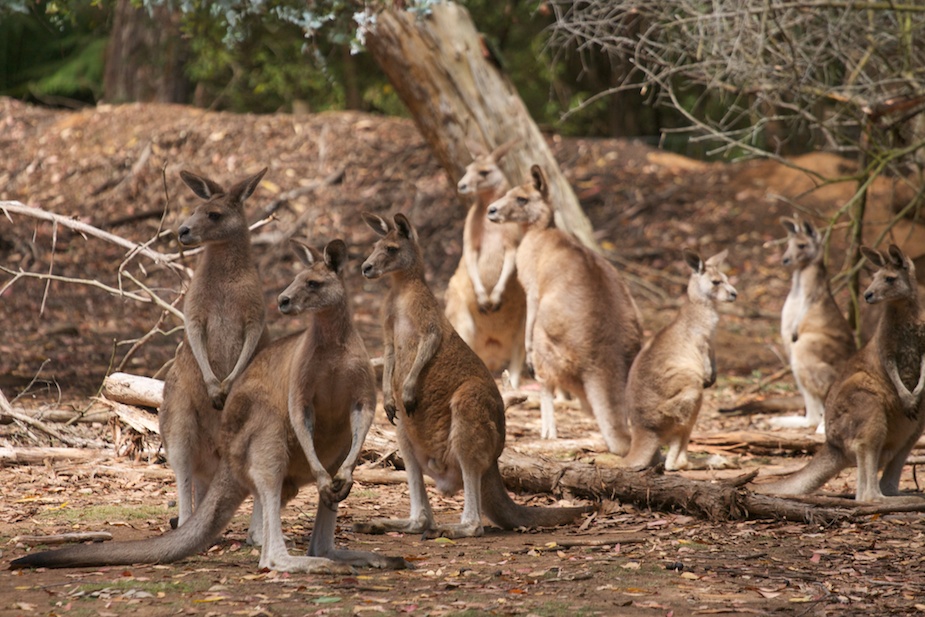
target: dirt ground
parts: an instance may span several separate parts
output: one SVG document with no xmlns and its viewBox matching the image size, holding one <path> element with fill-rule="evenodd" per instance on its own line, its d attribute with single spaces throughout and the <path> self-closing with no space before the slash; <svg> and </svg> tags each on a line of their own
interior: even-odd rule
<svg viewBox="0 0 925 617">
<path fill-rule="evenodd" d="M 358 571 L 355 576 L 308 576 L 259 571 L 255 549 L 244 543 L 249 505 L 243 507 L 223 538 L 209 553 L 166 566 L 50 571 L 0 571 L 0 615 L 483 615 L 911 615 L 925 612 L 925 518 L 915 513 L 866 517 L 829 526 L 779 521 L 706 522 L 679 512 L 658 512 L 633 504 L 604 502 L 597 514 L 556 530 L 504 532 L 490 529 L 484 538 L 450 541 L 355 534 L 350 524 L 380 515 L 405 515 L 408 505 L 404 485 L 359 480 L 341 509 L 339 544 L 403 556 L 417 567 L 401 572 Z M 271 168 L 249 205 L 253 220 L 283 196 L 273 220 L 254 233 L 273 333 L 296 329 L 275 311 L 275 298 L 296 269 L 284 240 L 292 233 L 317 244 L 343 236 L 357 265 L 374 239 L 358 213 L 406 211 L 419 229 L 434 290 L 440 295 L 458 260 L 464 208 L 411 122 L 349 113 L 296 116 L 240 116 L 173 106 L 133 105 L 69 112 L 47 110 L 0 98 L 0 200 L 16 200 L 70 216 L 169 254 L 178 250 L 171 231 L 195 200 L 178 178 L 185 167 L 229 184 L 267 165 Z M 780 216 L 800 210 L 820 223 L 846 201 L 852 187 L 844 182 L 813 191 L 810 176 L 774 163 L 704 164 L 624 140 L 565 139 L 550 135 L 548 140 L 595 228 L 602 248 L 628 278 L 649 335 L 674 316 L 687 278 L 679 250 L 692 247 L 707 256 L 729 247 L 729 275 L 740 297 L 721 317 L 717 352 L 719 383 L 709 392 L 691 448 L 697 464 L 685 477 L 720 481 L 758 468 L 764 476 L 796 469 L 807 452 L 748 444 L 711 445 L 708 437 L 739 430 L 770 431 L 767 414 L 728 417 L 716 411 L 782 367 L 777 324 L 790 279 L 779 263 Z M 88 409 L 104 375 L 114 368 L 153 376 L 172 355 L 180 335 L 159 309 L 72 283 L 0 275 L 0 303 L 6 331 L 0 342 L 0 387 L 19 407 Z M 109 530 L 116 539 L 147 537 L 165 530 L 176 491 L 154 439 L 134 459 L 111 455 L 89 461 L 4 466 L 0 471 L 0 561 L 7 562 L 29 550 L 21 536 L 76 531 Z M 96 280 L 118 287 L 126 250 L 19 214 L 0 224 L 0 264 L 9 269 Z M 557 412 L 560 440 L 539 441 L 539 413 L 530 402 L 508 412 L 508 448 L 561 460 L 614 465 L 592 420 L 565 405 Z M 349 275 L 357 323 L 374 357 L 381 348 L 377 311 L 385 283 L 364 281 L 356 268 Z M 285 511 L 284 529 L 301 551 L 314 516 L 315 492 L 309 487 Z M 182 281 L 162 268 L 136 259 L 124 267 L 169 299 L 176 299 Z M 0 423 L 0 448 L 62 445 L 40 432 Z M 893 206 L 892 187 L 884 182 L 873 190 L 870 238 Z M 810 155 L 799 162 L 831 178 L 851 169 L 849 162 L 826 155 Z M 461 496 L 443 496 L 430 492 L 439 519 L 453 521 L 462 509 Z M 919 227 L 909 223 L 892 238 L 914 255 L 923 253 Z M 68 428 L 72 434 L 107 443 L 113 440 L 112 426 L 82 424 Z M 516 495 L 518 501 L 537 505 L 581 502 L 566 495 Z M 768 396 L 793 396 L 793 381 L 786 375 L 760 390 Z M 853 494 L 853 473 L 844 473 L 825 487 L 828 494 Z M 834 270 L 843 261 L 844 241 L 835 233 L 831 258 Z M 903 474 L 903 489 L 920 490 L 914 464 Z M 369 452 L 362 470 L 381 468 L 381 453 Z M 132 343 L 155 329 L 143 346 Z M 376 427 L 389 430 L 381 414 Z"/>
</svg>

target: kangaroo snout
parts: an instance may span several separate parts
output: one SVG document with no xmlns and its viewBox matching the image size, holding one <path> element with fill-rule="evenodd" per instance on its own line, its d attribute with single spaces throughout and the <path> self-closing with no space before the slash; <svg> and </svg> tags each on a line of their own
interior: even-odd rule
<svg viewBox="0 0 925 617">
<path fill-rule="evenodd" d="M 495 205 L 490 205 L 487 211 L 487 218 L 493 222 L 498 222 L 500 215 L 499 208 Z"/>
<path fill-rule="evenodd" d="M 191 236 L 191 228 L 186 225 L 182 225 L 178 230 L 178 239 L 181 244 L 186 245 L 191 244 L 193 240 Z"/>
<path fill-rule="evenodd" d="M 364 277 L 370 279 L 376 278 L 376 274 L 374 266 L 370 262 L 365 262 L 362 266 L 361 271 Z"/>
<path fill-rule="evenodd" d="M 873 303 L 874 301 L 874 296 L 873 292 L 869 291 L 868 291 L 864 293 L 864 298 L 867 303 Z"/>
<path fill-rule="evenodd" d="M 278 307 L 281 313 L 288 314 L 292 311 L 293 307 L 292 299 L 288 295 L 281 294 L 278 298 Z"/>
</svg>

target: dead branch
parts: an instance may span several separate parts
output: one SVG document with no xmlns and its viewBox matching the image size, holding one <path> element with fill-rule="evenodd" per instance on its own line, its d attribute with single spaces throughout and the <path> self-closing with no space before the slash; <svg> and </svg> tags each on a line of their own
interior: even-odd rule
<svg viewBox="0 0 925 617">
<path fill-rule="evenodd" d="M 4 394 L 0 390 L 0 416 L 7 416 L 16 422 L 24 424 L 36 429 L 72 447 L 88 447 L 95 446 L 95 443 L 81 438 L 73 437 L 63 434 L 56 429 L 30 415 L 17 410 L 13 408 Z"/>
<path fill-rule="evenodd" d="M 20 544 L 29 546 L 50 545 L 56 545 L 68 543 L 93 542 L 100 542 L 112 540 L 112 534 L 107 532 L 74 532 L 70 533 L 57 534 L 41 536 L 17 536 L 12 539 L 13 544 Z"/>
<path fill-rule="evenodd" d="M 0 446 L 0 466 L 13 464 L 28 465 L 42 465 L 47 462 L 74 461 L 86 462 L 99 459 L 112 458 L 115 452 L 109 450 L 84 448 L 26 447 L 18 447 Z"/>
</svg>

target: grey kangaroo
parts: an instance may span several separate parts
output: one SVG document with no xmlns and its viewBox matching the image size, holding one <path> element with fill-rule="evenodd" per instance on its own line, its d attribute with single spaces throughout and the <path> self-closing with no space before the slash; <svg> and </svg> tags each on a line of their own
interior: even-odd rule
<svg viewBox="0 0 925 617">
<path fill-rule="evenodd" d="M 737 292 L 720 269 L 728 254 L 725 250 L 704 261 L 696 253 L 684 251 L 685 260 L 692 270 L 687 289 L 687 300 L 671 323 L 656 334 L 643 348 L 632 363 L 627 384 L 627 405 L 632 441 L 625 463 L 629 467 L 649 466 L 657 461 L 660 447 L 667 444 L 669 448 L 665 463 L 666 470 L 684 469 L 687 465 L 687 449 L 690 435 L 702 406 L 704 389 L 713 385 L 717 377 L 714 340 L 719 317 L 717 303 L 735 301 Z"/>
<path fill-rule="evenodd" d="M 386 414 L 397 426 L 399 447 L 405 462 L 411 503 L 410 519 L 378 519 L 354 526 L 357 531 L 372 533 L 397 531 L 455 538 L 483 535 L 482 514 L 502 528 L 553 526 L 569 522 L 591 508 L 551 508 L 527 507 L 516 504 L 505 490 L 497 461 L 505 445 L 505 406 L 499 390 L 486 366 L 453 329 L 425 281 L 423 256 L 412 223 L 402 214 L 396 214 L 391 222 L 370 213 L 363 213 L 367 223 L 380 237 L 362 267 L 362 275 L 373 280 L 388 274 L 392 282 L 383 306 L 384 354 L 383 395 Z M 464 508 L 459 524 L 436 525 L 424 485 L 424 472 L 435 479 L 438 489 L 447 494 L 464 490 Z"/>
<path fill-rule="evenodd" d="M 902 469 L 911 450 L 923 431 L 925 415 L 922 410 L 922 392 L 925 387 L 925 326 L 918 298 L 914 264 L 894 245 L 885 253 L 865 247 L 861 249 L 864 256 L 878 268 L 863 297 L 868 304 L 884 303 L 884 309 L 873 338 L 851 357 L 827 396 L 825 404 L 825 442 L 804 468 L 777 482 L 756 485 L 756 491 L 774 494 L 805 494 L 815 491 L 845 468 L 854 465 L 858 467 L 856 501 L 878 501 L 899 499 L 899 485 Z M 878 483 L 878 472 L 881 468 L 883 472 Z"/>
<path fill-rule="evenodd" d="M 288 315 L 306 313 L 306 330 L 279 339 L 259 352 L 232 389 L 225 408 L 221 438 L 223 446 L 217 474 L 204 499 L 185 524 L 160 536 L 146 540 L 77 546 L 29 555 L 11 562 L 11 567 L 73 567 L 173 562 L 208 548 L 230 520 L 248 494 L 255 494 L 255 502 L 262 511 L 263 542 L 259 567 L 288 572 L 350 572 L 353 565 L 392 568 L 408 567 L 404 559 L 335 548 L 334 539 L 338 503 L 348 496 L 353 483 L 352 474 L 376 406 L 375 377 L 365 348 L 352 323 L 343 276 L 347 248 L 341 240 L 333 240 L 320 253 L 296 241 L 294 246 L 307 267 L 279 297 L 279 309 Z M 280 507 L 297 493 L 299 487 L 314 480 L 320 497 L 306 557 L 289 555 L 281 529 Z"/>
</svg>

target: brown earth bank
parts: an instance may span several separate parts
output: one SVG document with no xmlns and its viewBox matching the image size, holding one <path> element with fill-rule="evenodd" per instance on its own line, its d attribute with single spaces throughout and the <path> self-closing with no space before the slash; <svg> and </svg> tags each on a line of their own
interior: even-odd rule
<svg viewBox="0 0 925 617">
<path fill-rule="evenodd" d="M 243 615 L 693 615 L 697 614 L 908 615 L 925 612 L 925 523 L 920 513 L 872 516 L 827 526 L 776 521 L 705 522 L 686 515 L 607 501 L 597 513 L 568 528 L 525 532 L 490 531 L 484 538 L 438 542 L 400 535 L 378 537 L 353 534 L 349 524 L 378 515 L 403 515 L 408 508 L 404 485 L 360 481 L 343 505 L 339 543 L 407 557 L 417 569 L 400 572 L 359 571 L 355 576 L 286 575 L 258 570 L 256 552 L 244 543 L 247 506 L 212 551 L 174 565 L 47 572 L 0 572 L 0 615 L 238 614 Z M 72 217 L 168 254 L 179 251 L 173 231 L 196 199 L 178 177 L 187 168 L 228 184 L 268 165 L 269 171 L 247 207 L 254 222 L 273 206 L 273 219 L 254 232 L 272 331 L 277 334 L 299 327 L 276 312 L 275 297 L 297 270 L 285 239 L 294 234 L 320 245 L 337 236 L 346 239 L 353 265 L 348 278 L 357 322 L 374 357 L 382 347 L 377 312 L 386 283 L 362 280 L 358 266 L 374 240 L 359 212 L 406 212 L 419 229 L 434 289 L 440 295 L 458 261 L 465 208 L 410 121 L 350 113 L 250 116 L 162 105 L 103 106 L 79 111 L 54 111 L 0 98 L 0 200 L 15 200 Z M 565 139 L 550 134 L 549 142 L 591 220 L 604 253 L 624 272 L 643 313 L 647 336 L 673 317 L 688 277 L 680 249 L 692 248 L 707 256 L 728 247 L 730 280 L 740 293 L 737 303 L 724 309 L 718 336 L 719 383 L 708 394 L 692 447 L 696 465 L 685 476 L 716 481 L 757 469 L 766 475 L 796 468 L 806 451 L 734 443 L 717 446 L 708 437 L 739 430 L 768 430 L 767 414 L 728 417 L 716 411 L 783 367 L 777 328 L 790 277 L 779 264 L 780 216 L 799 210 L 819 223 L 846 202 L 854 187 L 844 182 L 813 190 L 813 176 L 773 162 L 701 163 L 626 140 Z M 0 292 L 6 335 L 0 339 L 0 388 L 22 407 L 88 409 L 104 375 L 115 368 L 152 376 L 171 358 L 181 335 L 175 317 L 159 321 L 161 310 L 89 286 L 1 275 Z M 108 456 L 88 461 L 2 467 L 1 561 L 6 563 L 29 549 L 16 536 L 103 529 L 120 539 L 151 536 L 165 529 L 175 491 L 154 439 L 137 460 Z M 174 273 L 111 244 L 23 216 L 10 214 L 0 226 L 0 263 L 7 268 L 97 281 L 119 288 L 121 267 L 172 302 L 183 283 Z M 593 421 L 564 403 L 557 415 L 561 439 L 539 441 L 539 413 L 532 400 L 508 413 L 508 448 L 558 459 L 613 465 Z M 314 517 L 315 493 L 309 487 L 285 512 L 284 528 L 299 551 Z M 0 447 L 62 445 L 36 430 L 0 423 Z M 850 162 L 825 154 L 803 156 L 798 163 L 833 178 L 852 168 Z M 872 192 L 871 238 L 892 209 L 892 188 L 883 182 Z M 906 223 L 892 238 L 914 255 L 922 254 L 919 227 Z M 74 434 L 110 443 L 117 432 L 108 424 L 69 427 Z M 441 520 L 458 518 L 462 497 L 431 496 Z M 788 375 L 766 384 L 761 394 L 793 396 L 793 382 Z M 851 494 L 855 483 L 849 471 L 828 484 L 828 493 Z M 845 242 L 836 229 L 831 255 L 834 271 L 842 263 Z M 914 464 L 903 473 L 903 489 L 919 490 Z M 517 495 L 521 503 L 555 504 L 549 495 Z M 388 457 L 372 453 L 363 466 L 378 469 Z"/>
</svg>

